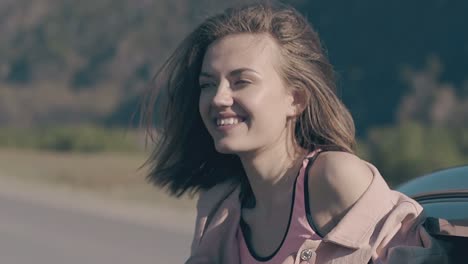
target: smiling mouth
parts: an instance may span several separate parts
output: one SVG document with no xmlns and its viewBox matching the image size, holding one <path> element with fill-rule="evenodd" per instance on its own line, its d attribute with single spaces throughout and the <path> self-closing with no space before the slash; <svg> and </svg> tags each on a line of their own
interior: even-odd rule
<svg viewBox="0 0 468 264">
<path fill-rule="evenodd" d="M 230 117 L 228 118 L 216 118 L 215 122 L 218 127 L 229 126 L 235 125 L 244 121 L 246 120 L 244 118 L 236 117 Z"/>
</svg>

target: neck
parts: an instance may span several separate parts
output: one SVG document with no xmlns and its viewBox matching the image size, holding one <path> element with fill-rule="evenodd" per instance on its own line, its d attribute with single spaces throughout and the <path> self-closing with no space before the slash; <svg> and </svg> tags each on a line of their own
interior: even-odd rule
<svg viewBox="0 0 468 264">
<path fill-rule="evenodd" d="M 292 193 L 293 183 L 298 172 L 302 164 L 302 160 L 307 150 L 297 148 L 287 148 L 288 144 L 277 144 L 273 147 L 252 153 L 245 153 L 240 156 L 241 161 L 253 192 L 255 199 L 255 208 L 267 212 L 272 210 L 277 206 L 289 201 L 290 196 L 281 194 Z"/>
</svg>

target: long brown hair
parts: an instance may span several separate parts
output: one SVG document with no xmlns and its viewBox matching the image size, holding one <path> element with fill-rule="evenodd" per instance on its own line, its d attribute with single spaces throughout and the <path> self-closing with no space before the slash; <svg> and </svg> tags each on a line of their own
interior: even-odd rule
<svg viewBox="0 0 468 264">
<path fill-rule="evenodd" d="M 295 139 L 301 147 L 310 151 L 318 148 L 337 147 L 345 151 L 353 152 L 355 144 L 353 120 L 349 112 L 335 94 L 336 87 L 333 68 L 326 57 L 317 34 L 305 18 L 294 9 L 286 6 L 274 6 L 270 4 L 255 4 L 236 8 L 231 8 L 206 20 L 193 31 L 179 46 L 157 73 L 154 79 L 155 87 L 149 90 L 142 111 L 148 134 L 155 141 L 156 146 L 145 164 L 151 167 L 148 177 L 153 183 L 163 187 L 168 187 L 172 194 L 178 196 L 189 190 L 195 191 L 211 187 L 219 183 L 231 180 L 236 183 L 245 180 L 242 166 L 238 157 L 234 155 L 221 154 L 216 151 L 213 142 L 202 121 L 198 109 L 198 102 L 200 91 L 198 80 L 204 55 L 209 45 L 216 40 L 232 34 L 246 33 L 259 34 L 269 34 L 277 43 L 281 54 L 280 73 L 287 86 L 302 94 L 305 101 L 305 110 L 298 116 L 295 126 Z M 160 111 L 162 126 L 155 137 L 154 132 L 154 113 Z M 156 104 L 156 98 L 163 96 L 165 104 Z"/>
</svg>

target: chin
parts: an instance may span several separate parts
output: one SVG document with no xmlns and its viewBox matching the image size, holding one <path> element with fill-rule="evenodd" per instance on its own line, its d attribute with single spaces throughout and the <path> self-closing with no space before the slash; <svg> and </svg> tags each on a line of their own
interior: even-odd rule
<svg viewBox="0 0 468 264">
<path fill-rule="evenodd" d="M 232 144 L 228 144 L 227 142 L 222 142 L 215 142 L 215 148 L 217 152 L 224 154 L 236 154 L 242 151 L 237 147 Z"/>
<path fill-rule="evenodd" d="M 235 154 L 238 152 L 234 150 L 233 149 L 228 147 L 229 146 L 221 145 L 221 146 L 217 144 L 216 144 L 215 148 L 217 152 L 221 153 L 222 154 Z"/>
</svg>

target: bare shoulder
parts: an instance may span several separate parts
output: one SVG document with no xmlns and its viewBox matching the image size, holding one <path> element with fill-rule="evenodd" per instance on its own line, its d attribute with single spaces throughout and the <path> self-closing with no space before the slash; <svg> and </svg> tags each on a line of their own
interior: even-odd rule
<svg viewBox="0 0 468 264">
<path fill-rule="evenodd" d="M 329 231 L 337 223 L 365 192 L 371 183 L 373 178 L 373 173 L 366 163 L 358 157 L 350 153 L 333 151 L 328 151 L 320 154 L 315 161 L 308 173 L 309 180 L 308 182 L 310 210 L 318 222 L 318 225 L 323 227 L 323 230 Z"/>
<path fill-rule="evenodd" d="M 319 154 L 312 168 L 309 172 L 309 177 L 316 177 L 316 182 L 324 185 L 323 187 L 330 188 L 336 191 L 341 197 L 345 198 L 360 197 L 363 192 L 368 188 L 373 178 L 373 173 L 366 163 L 358 157 L 350 153 L 334 151 L 330 151 Z"/>
</svg>

